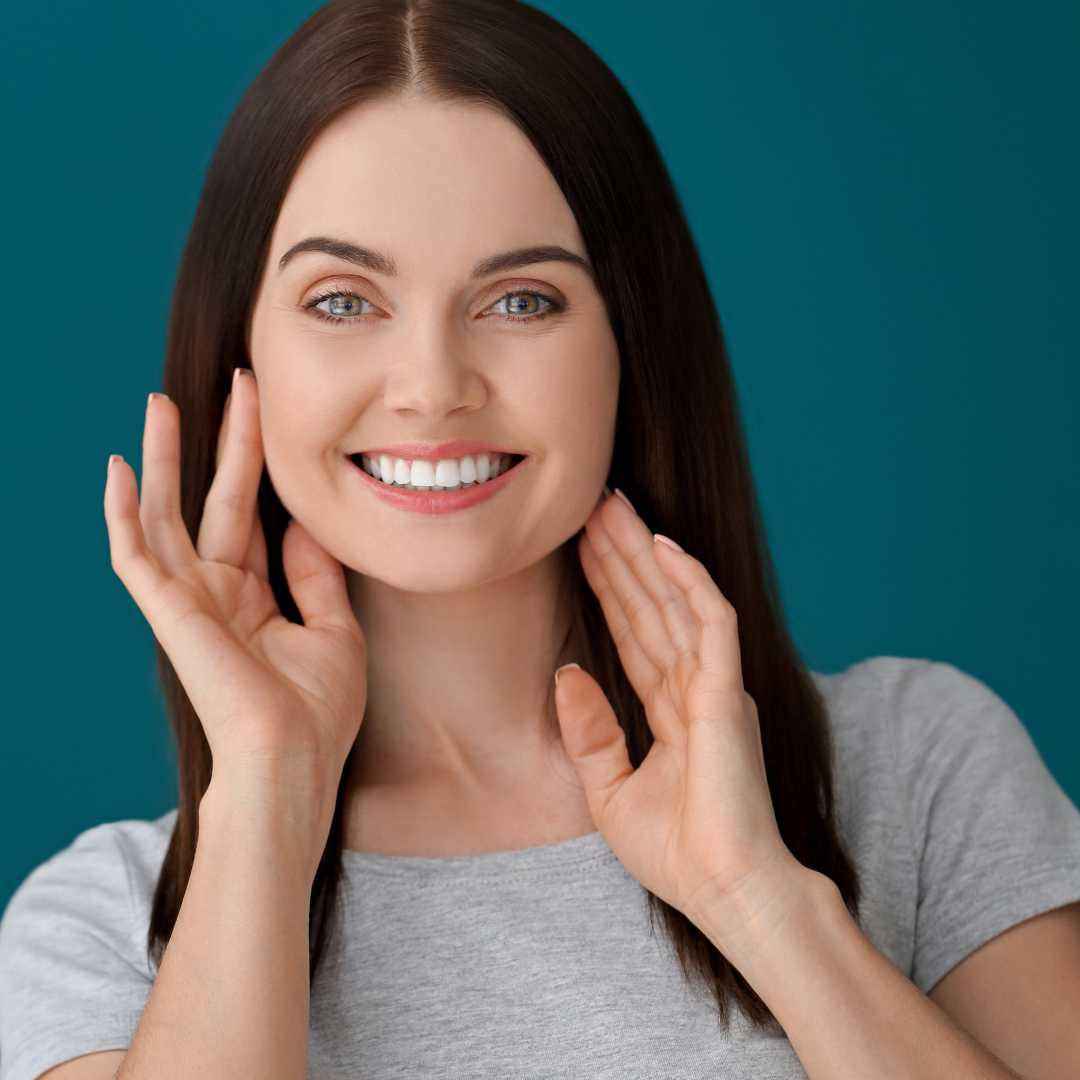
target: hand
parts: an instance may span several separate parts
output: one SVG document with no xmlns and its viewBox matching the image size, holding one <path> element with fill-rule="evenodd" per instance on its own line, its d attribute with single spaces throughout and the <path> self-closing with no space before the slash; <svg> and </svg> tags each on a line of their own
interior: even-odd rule
<svg viewBox="0 0 1080 1080">
<path fill-rule="evenodd" d="M 616 496 L 603 500 L 590 515 L 578 547 L 585 576 L 600 602 L 627 677 L 645 708 L 654 743 L 636 771 L 631 765 L 623 731 L 599 683 L 580 668 L 561 669 L 555 699 L 563 742 L 582 782 L 594 823 L 623 865 L 647 889 L 689 917 L 707 895 L 713 919 L 730 898 L 730 922 L 752 921 L 755 913 L 734 902 L 739 889 L 766 903 L 762 889 L 744 889 L 751 880 L 781 881 L 777 868 L 803 869 L 780 837 L 768 787 L 756 706 L 743 687 L 736 614 L 699 560 L 659 542 L 629 505 Z M 745 926 L 714 927 L 716 933 L 738 936 Z"/>
<path fill-rule="evenodd" d="M 283 534 L 282 555 L 287 582 L 305 623 L 293 624 L 281 614 L 268 581 L 266 547 L 258 514 L 257 493 L 264 462 L 255 375 L 247 371 L 234 380 L 219 433 L 213 481 L 209 490 L 195 548 L 180 513 L 180 417 L 178 407 L 164 395 L 148 403 L 144 429 L 141 501 L 132 467 L 120 460 L 111 465 L 106 482 L 104 506 L 113 567 L 166 651 L 202 725 L 213 756 L 215 779 L 223 769 L 236 784 L 267 780 L 277 795 L 284 787 L 297 805 L 314 800 L 321 810 L 335 801 L 341 770 L 363 719 L 367 696 L 366 641 L 349 603 L 343 569 L 294 519 Z"/>
</svg>

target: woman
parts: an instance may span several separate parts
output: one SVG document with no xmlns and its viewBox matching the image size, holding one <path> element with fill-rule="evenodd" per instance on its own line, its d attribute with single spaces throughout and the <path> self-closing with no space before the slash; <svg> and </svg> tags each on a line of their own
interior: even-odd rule
<svg viewBox="0 0 1080 1080">
<path fill-rule="evenodd" d="M 987 686 L 944 663 L 874 656 L 832 677 L 807 671 L 792 645 L 777 599 L 718 316 L 678 199 L 651 136 L 627 94 L 595 54 L 557 22 L 526 5 L 482 0 L 440 3 L 330 2 L 305 22 L 256 79 L 229 122 L 209 171 L 178 278 L 161 396 L 147 402 L 140 494 L 131 465 L 111 464 L 104 496 L 113 567 L 153 628 L 180 765 L 180 805 L 158 821 L 99 825 L 29 876 L 4 916 L 3 1059 L 12 1076 L 155 1076 L 167 1073 L 252 1076 L 806 1076 L 907 1074 L 928 1059 L 941 1076 L 1005 1076 L 1036 1043 L 973 1041 L 930 996 L 949 972 L 1006 928 L 1080 898 L 1080 815 L 1048 773 L 1016 716 Z"/>
</svg>

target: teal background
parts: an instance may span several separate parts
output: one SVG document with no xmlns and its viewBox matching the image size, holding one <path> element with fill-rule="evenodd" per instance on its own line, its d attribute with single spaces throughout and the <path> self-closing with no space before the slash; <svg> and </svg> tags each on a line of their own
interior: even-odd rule
<svg viewBox="0 0 1080 1080">
<path fill-rule="evenodd" d="M 661 18 L 651 2 L 539 2 L 589 42 L 624 81 L 657 137 L 692 221 L 726 329 L 773 552 L 796 641 L 812 669 L 828 673 L 877 653 L 945 660 L 984 680 L 1016 710 L 1063 789 L 1080 803 L 1080 741 L 1074 693 L 1080 572 L 1079 334 L 1077 328 L 1080 169 L 1075 122 L 1080 90 L 1080 11 L 1074 3 L 930 3 L 684 3 Z M 0 169 L 0 286 L 5 384 L 3 430 L 8 498 L 4 542 L 7 670 L 0 777 L 0 906 L 32 868 L 98 822 L 157 816 L 176 804 L 174 763 L 147 624 L 111 568 L 102 504 L 107 454 L 118 451 L 139 468 L 145 394 L 158 387 L 171 285 L 208 161 L 226 119 L 250 80 L 316 4 L 195 2 L 149 13 L 141 2 L 8 5 L 0 48 L 5 168 Z"/>
</svg>

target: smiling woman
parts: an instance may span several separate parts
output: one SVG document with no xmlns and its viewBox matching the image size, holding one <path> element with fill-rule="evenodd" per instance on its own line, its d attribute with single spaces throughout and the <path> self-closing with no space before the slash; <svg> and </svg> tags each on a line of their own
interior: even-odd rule
<svg viewBox="0 0 1080 1080">
<path fill-rule="evenodd" d="M 148 403 L 141 493 L 126 462 L 112 463 L 104 500 L 114 568 L 150 621 L 179 763 L 179 806 L 154 821 L 111 822 L 89 830 L 31 874 L 10 902 L 0 936 L 2 1078 L 105 1076 L 121 1049 L 125 1080 L 164 1075 L 309 1076 L 717 1076 L 826 1077 L 836 1061 L 867 1078 L 885 1053 L 881 1075 L 996 1075 L 926 996 L 945 978 L 950 1009 L 1000 993 L 1030 942 L 1061 955 L 1054 993 L 1071 1005 L 1078 947 L 1064 922 L 962 968 L 991 938 L 1080 897 L 1080 820 L 1009 707 L 984 684 L 945 663 L 876 655 L 828 677 L 808 670 L 790 639 L 765 538 L 721 324 L 687 220 L 653 137 L 626 90 L 592 49 L 553 18 L 517 0 L 334 0 L 310 16 L 253 81 L 220 137 L 182 259 L 169 325 L 163 396 Z M 1066 1042 L 1067 1021 L 1032 1007 L 1000 1045 L 1018 1065 Z"/>
</svg>

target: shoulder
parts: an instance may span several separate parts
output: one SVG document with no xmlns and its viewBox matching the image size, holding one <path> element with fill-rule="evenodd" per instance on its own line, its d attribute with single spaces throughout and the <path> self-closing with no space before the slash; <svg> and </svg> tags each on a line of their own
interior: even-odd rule
<svg viewBox="0 0 1080 1080">
<path fill-rule="evenodd" d="M 825 702 L 835 762 L 841 773 L 851 769 L 856 776 L 871 771 L 877 766 L 892 768 L 900 740 L 906 742 L 927 715 L 926 700 L 934 697 L 929 685 L 937 676 L 934 670 L 944 666 L 927 659 L 879 655 L 862 659 L 835 673 L 810 673 Z"/>
<path fill-rule="evenodd" d="M 79 832 L 67 845 L 44 859 L 23 878 L 6 905 L 0 920 L 0 956 L 45 936 L 94 926 L 105 937 L 126 938 L 136 931 L 139 918 L 147 910 L 176 816 L 175 808 L 153 820 L 128 819 L 98 824 Z"/>
<path fill-rule="evenodd" d="M 855 818 L 876 806 L 902 820 L 911 833 L 915 851 L 935 815 L 940 820 L 953 808 L 961 809 L 974 792 L 999 800 L 1012 796 L 1018 801 L 1036 790 L 1049 806 L 1062 801 L 1027 729 L 1007 702 L 984 681 L 945 661 L 881 655 L 863 659 L 832 675 L 813 675 L 827 705 L 842 808 L 846 804 Z"/>
<path fill-rule="evenodd" d="M 984 681 L 948 662 L 917 658 L 882 655 L 865 658 L 834 674 L 812 674 L 827 703 L 837 739 L 863 745 L 872 741 L 884 744 L 895 757 L 914 757 L 945 742 L 962 743 L 965 739 L 990 732 L 1006 738 L 1029 740 L 1028 734 L 1008 704 Z"/>
<path fill-rule="evenodd" d="M 837 672 L 825 674 L 811 672 L 812 676 L 830 702 L 847 711 L 873 705 L 879 708 L 883 706 L 895 706 L 913 685 L 925 682 L 927 675 L 934 669 L 953 669 L 950 665 L 928 659 L 887 655 L 875 655 L 857 661 Z"/>
<path fill-rule="evenodd" d="M 5 1076 L 37 1076 L 53 1065 L 87 1053 L 128 1046 L 156 975 L 147 956 L 148 905 L 175 819 L 175 810 L 155 819 L 106 822 L 81 831 L 70 842 L 35 866 L 19 884 L 0 917 L 0 1034 Z"/>
</svg>

